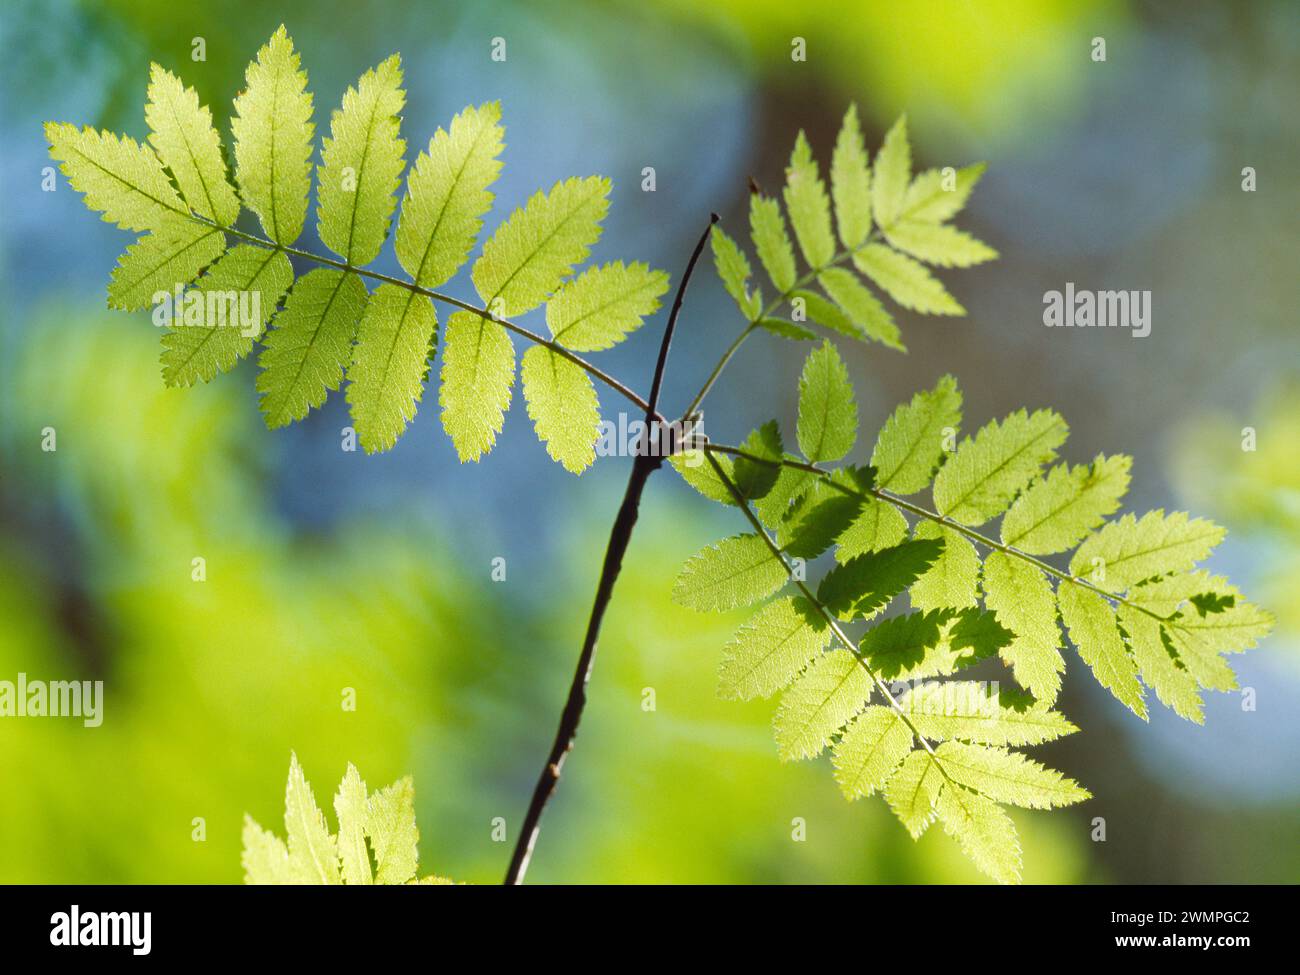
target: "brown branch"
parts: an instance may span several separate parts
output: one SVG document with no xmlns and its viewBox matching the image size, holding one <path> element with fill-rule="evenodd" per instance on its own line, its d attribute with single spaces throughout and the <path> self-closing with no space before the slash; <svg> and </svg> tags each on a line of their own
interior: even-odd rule
<svg viewBox="0 0 1300 975">
<path fill-rule="evenodd" d="M 551 751 L 537 781 L 504 881 L 508 885 L 522 883 L 539 834 L 541 817 L 557 786 L 566 757 L 573 746 L 586 702 L 586 686 L 590 678 L 599 634 L 637 519 L 641 497 L 648 477 L 662 464 L 663 456 L 651 441 L 650 434 L 659 415 L 657 410 L 669 350 L 688 284 L 717 217 L 714 213 L 709 224 L 693 251 L 679 284 L 660 347 L 646 410 L 646 433 L 634 462 L 619 510 L 611 530 L 598 585 L 581 651 Z"/>
</svg>

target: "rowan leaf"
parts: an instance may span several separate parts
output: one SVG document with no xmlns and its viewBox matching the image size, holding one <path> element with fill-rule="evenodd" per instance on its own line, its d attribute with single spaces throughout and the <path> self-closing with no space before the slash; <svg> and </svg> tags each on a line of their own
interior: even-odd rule
<svg viewBox="0 0 1300 975">
<path fill-rule="evenodd" d="M 321 240 L 349 264 L 362 267 L 375 259 L 384 241 L 396 204 L 396 194 L 405 164 L 405 141 L 399 136 L 400 114 L 405 103 L 399 54 L 395 54 L 362 75 L 356 86 L 347 88 L 340 108 L 331 113 L 331 136 L 323 139 L 322 164 L 318 171 L 318 227 Z"/>
<path fill-rule="evenodd" d="M 909 754 L 886 782 L 883 793 L 887 803 L 914 839 L 919 838 L 935 817 L 935 804 L 944 781 L 938 765 L 929 752 L 923 749 L 917 749 Z"/>
<path fill-rule="evenodd" d="M 1114 611 L 1104 597 L 1075 583 L 1062 582 L 1058 590 L 1058 602 L 1062 619 L 1080 656 L 1090 667 L 1099 683 L 1142 719 L 1147 721 L 1147 708 L 1137 675 L 1138 671 L 1120 633 Z"/>
<path fill-rule="evenodd" d="M 823 578 L 818 589 L 818 600 L 842 620 L 858 616 L 869 618 L 879 612 L 895 596 L 906 588 L 937 559 L 942 550 L 943 542 L 938 540 L 913 540 L 855 557 L 832 569 Z"/>
<path fill-rule="evenodd" d="M 998 747 L 948 740 L 937 746 L 936 755 L 948 778 L 996 802 L 1004 802 L 1027 808 L 1045 809 L 1074 804 L 1092 796 L 1075 782 L 1019 753 Z"/>
<path fill-rule="evenodd" d="M 876 297 L 862 283 L 853 272 L 841 267 L 833 267 L 823 270 L 818 276 L 818 281 L 832 300 L 844 313 L 855 326 L 872 339 L 900 351 L 907 351 L 901 340 L 899 329 L 891 315 Z"/>
<path fill-rule="evenodd" d="M 833 153 L 831 167 L 831 190 L 840 242 L 851 252 L 864 243 L 872 228 L 871 171 L 855 104 L 851 103 L 844 117 Z"/>
<path fill-rule="evenodd" d="M 1079 542 L 1116 510 L 1129 485 L 1131 458 L 1123 455 L 1110 456 L 1098 455 L 1092 464 L 1069 467 L 1063 464 L 1053 468 L 1040 480 L 1031 485 L 1014 503 L 1003 520 L 1001 528 L 1002 541 L 1030 554 L 1051 554 L 1067 550 Z"/>
<path fill-rule="evenodd" d="M 747 285 L 752 273 L 749 261 L 734 240 L 715 224 L 712 228 L 710 237 L 716 270 L 725 289 L 749 321 L 758 319 L 762 301 L 756 293 L 751 294 Z"/>
<path fill-rule="evenodd" d="M 834 776 L 846 798 L 852 800 L 870 795 L 883 786 L 889 777 L 911 751 L 913 740 L 912 732 L 895 711 L 882 705 L 872 705 L 854 718 L 832 750 Z"/>
<path fill-rule="evenodd" d="M 367 788 L 355 766 L 349 763 L 344 777 L 334 798 L 334 807 L 338 822 L 337 842 L 340 856 L 343 882 L 347 885 L 368 885 L 374 882 L 369 851 L 366 840 L 367 812 Z"/>
<path fill-rule="evenodd" d="M 911 152 L 908 137 L 906 115 L 902 115 L 887 133 L 875 161 L 871 182 L 873 210 L 875 221 L 882 229 L 888 230 L 900 214 L 911 177 Z"/>
<path fill-rule="evenodd" d="M 445 331 L 439 402 L 443 427 L 452 441 L 461 462 L 478 460 L 492 449 L 504 423 L 504 415 L 511 402 L 515 370 L 514 349 L 509 336 L 503 326 L 472 312 L 460 311 L 449 316 Z"/>
<path fill-rule="evenodd" d="M 686 562 L 678 576 L 672 594 L 678 604 L 701 611 L 723 611 L 758 602 L 780 589 L 787 581 L 786 568 L 773 555 L 762 538 L 755 534 L 741 534 L 724 539 L 715 545 L 706 547 Z"/>
<path fill-rule="evenodd" d="M 1069 434 L 1064 420 L 1052 410 L 1040 410 L 1030 415 L 1020 409 L 1001 422 L 991 421 L 972 438 L 967 437 L 940 470 L 934 481 L 934 500 L 938 512 L 965 525 L 977 526 L 1004 512 L 1017 493 L 1033 479 L 1043 464 L 1053 459 L 1056 451 Z"/>
<path fill-rule="evenodd" d="M 520 372 L 528 413 L 534 423 L 539 439 L 545 443 L 549 455 L 571 473 L 579 474 L 594 462 L 600 422 L 599 404 L 595 388 L 588 374 L 576 364 L 545 346 L 533 345 L 523 354 Z"/>
<path fill-rule="evenodd" d="M 608 208 L 609 179 L 593 176 L 557 182 L 548 193 L 536 192 L 523 208 L 515 210 L 485 243 L 481 257 L 475 263 L 471 275 L 475 288 L 487 307 L 500 317 L 522 314 L 544 303 L 587 255 L 590 248 L 600 237 L 602 220 Z"/>
<path fill-rule="evenodd" d="M 555 341 L 575 351 L 599 351 L 613 347 L 641 326 L 645 318 L 658 309 L 661 296 L 668 290 L 669 280 L 665 272 L 651 269 L 643 263 L 614 262 L 589 268 L 562 287 L 546 306 L 547 324 Z"/>
<path fill-rule="evenodd" d="M 301 768 L 294 754 L 291 761 L 285 801 L 285 823 L 288 842 L 288 859 L 290 883 L 336 885 L 341 884 L 338 851 L 334 837 L 330 834 L 324 817 L 317 805 Z"/>
<path fill-rule="evenodd" d="M 187 386 L 211 380 L 217 373 L 227 371 L 252 350 L 255 338 L 260 335 L 293 283 L 293 268 L 284 252 L 242 244 L 225 253 L 196 284 L 193 290 L 203 297 L 205 308 L 209 292 L 229 300 L 232 295 L 239 316 L 227 315 L 226 325 L 174 325 L 164 333 L 162 358 L 163 378 L 167 386 Z M 241 321 L 245 308 L 252 313 L 250 322 Z"/>
<path fill-rule="evenodd" d="M 213 124 L 210 109 L 200 105 L 196 91 L 187 87 L 174 75 L 155 63 L 151 64 L 145 118 L 151 130 L 149 140 L 163 164 L 172 174 L 188 207 L 201 216 L 223 226 L 233 225 L 241 209 L 239 200 L 228 179 L 219 136 Z"/>
<path fill-rule="evenodd" d="M 978 599 L 981 562 L 974 546 L 958 532 L 930 521 L 921 521 L 915 528 L 914 539 L 942 539 L 943 550 L 935 561 L 911 586 L 909 591 L 912 606 L 923 611 L 948 607 L 957 609 L 976 606 Z"/>
<path fill-rule="evenodd" d="M 466 108 L 454 117 L 446 130 L 439 127 L 410 170 L 396 230 L 395 249 L 398 260 L 418 286 L 434 289 L 451 278 L 466 262 L 494 197 L 489 190 L 503 167 L 498 157 L 504 146 L 504 128 L 500 125 L 501 111 L 498 101 Z"/>
<path fill-rule="evenodd" d="M 810 146 L 804 133 L 800 131 L 786 172 L 785 203 L 801 250 L 808 263 L 815 271 L 825 267 L 835 255 L 835 240 L 831 223 L 831 204 Z"/>
<path fill-rule="evenodd" d="M 885 233 L 888 240 L 893 246 L 926 263 L 946 268 L 974 266 L 998 258 L 998 252 L 970 234 L 950 226 L 914 219 L 898 219 Z"/>
<path fill-rule="evenodd" d="M 952 171 L 950 178 L 943 170 L 933 169 L 918 174 L 909 186 L 903 202 L 901 216 L 909 220 L 936 223 L 950 219 L 958 214 L 965 205 L 974 187 L 986 170 L 986 164 L 980 163 Z"/>
<path fill-rule="evenodd" d="M 358 440 L 367 453 L 385 451 L 392 447 L 414 417 L 421 398 L 435 339 L 437 317 L 430 300 L 412 290 L 385 283 L 378 287 L 367 303 L 357 331 L 357 342 L 347 371 L 348 385 L 346 395 Z"/>
<path fill-rule="evenodd" d="M 800 377 L 797 437 L 801 451 L 809 461 L 833 461 L 844 457 L 852 448 L 856 439 L 858 421 L 856 404 L 846 368 L 836 348 L 829 341 L 808 355 Z"/>
<path fill-rule="evenodd" d="M 853 522 L 838 536 L 835 560 L 842 564 L 857 556 L 895 546 L 906 538 L 908 526 L 906 520 L 896 507 L 873 498 L 862 502 L 862 507 Z"/>
<path fill-rule="evenodd" d="M 1011 641 L 999 651 L 1002 658 L 1011 667 L 1016 681 L 1032 693 L 1041 704 L 1052 705 L 1059 694 L 1065 663 L 1060 651 L 1061 635 L 1057 622 L 1056 596 L 1044 575 L 1037 567 L 1000 551 L 991 551 L 984 561 L 983 580 L 985 604 L 1014 635 Z"/>
<path fill-rule="evenodd" d="M 323 404 L 329 391 L 338 389 L 352 356 L 352 344 L 367 298 L 366 287 L 355 273 L 320 267 L 298 279 L 267 337 L 259 361 L 260 370 L 256 382 L 261 408 L 269 428 L 274 429 L 303 418 L 310 410 Z"/>
<path fill-rule="evenodd" d="M 108 289 L 108 307 L 129 311 L 149 308 L 160 294 L 172 296 L 178 288 L 183 288 L 195 280 L 203 270 L 220 258 L 225 250 L 225 236 L 221 229 L 192 221 L 171 224 L 143 236 L 127 248 L 113 271 Z"/>
<path fill-rule="evenodd" d="M 1193 518 L 1182 512 L 1165 513 L 1158 508 L 1138 518 L 1130 513 L 1108 524 L 1081 544 L 1071 559 L 1070 570 L 1075 575 L 1087 575 L 1091 582 L 1111 592 L 1122 592 L 1138 582 L 1155 576 L 1185 571 L 1207 556 L 1225 535 L 1224 529 L 1205 519 Z"/>
<path fill-rule="evenodd" d="M 79 130 L 71 124 L 50 122 L 45 124 L 45 135 L 50 144 L 49 154 L 59 165 L 73 189 L 81 193 L 87 206 L 103 214 L 103 219 L 126 230 L 141 231 L 162 230 L 190 217 L 188 211 L 170 182 L 157 155 L 149 148 L 128 137 L 86 128 Z"/>
<path fill-rule="evenodd" d="M 924 314 L 965 315 L 965 310 L 947 291 L 942 284 L 919 262 L 886 246 L 872 243 L 855 252 L 853 260 L 856 267 L 901 306 Z"/>
<path fill-rule="evenodd" d="M 796 266 L 794 250 L 779 203 L 775 200 L 754 192 L 750 198 L 750 222 L 752 239 L 761 262 L 777 292 L 782 295 L 790 291 L 796 281 Z"/>
<path fill-rule="evenodd" d="M 823 651 L 831 639 L 831 630 L 806 599 L 799 597 L 784 597 L 769 603 L 737 631 L 733 640 L 724 647 L 719 672 L 718 697 L 725 699 L 747 700 L 757 697 L 767 697 L 788 685 L 810 660 Z"/>
<path fill-rule="evenodd" d="M 1018 837 L 1010 817 L 997 803 L 961 786 L 947 784 L 941 790 L 935 804 L 936 814 L 946 833 L 959 843 L 963 851 L 981 871 L 1002 884 L 1020 883 L 1021 853 Z"/>
<path fill-rule="evenodd" d="M 786 761 L 817 757 L 831 741 L 831 737 L 868 703 L 873 685 L 870 676 L 853 655 L 843 648 L 818 655 L 783 694 L 774 718 L 774 731 L 780 759 Z"/>
<path fill-rule="evenodd" d="M 925 681 L 913 687 L 899 698 L 899 705 L 920 734 L 933 741 L 957 739 L 979 744 L 1002 746 L 1027 746 L 1053 740 L 1078 731 L 1077 727 L 1060 714 L 1042 703 L 1020 702 L 984 682 L 966 681 Z"/>
<path fill-rule="evenodd" d="M 276 243 L 291 245 L 300 235 L 307 213 L 314 128 L 312 124 L 312 95 L 306 91 L 307 75 L 299 69 L 299 57 L 282 24 L 247 69 L 245 89 L 235 98 L 232 122 L 237 183 L 244 201 L 258 215 L 265 232 Z"/>
<path fill-rule="evenodd" d="M 877 470 L 877 484 L 893 492 L 905 495 L 920 491 L 929 484 L 936 468 L 944 455 L 944 442 L 950 434 L 954 439 L 962 417 L 962 395 L 953 376 L 944 375 L 933 390 L 918 392 L 908 404 L 899 405 L 879 433 L 870 462 Z"/>
</svg>

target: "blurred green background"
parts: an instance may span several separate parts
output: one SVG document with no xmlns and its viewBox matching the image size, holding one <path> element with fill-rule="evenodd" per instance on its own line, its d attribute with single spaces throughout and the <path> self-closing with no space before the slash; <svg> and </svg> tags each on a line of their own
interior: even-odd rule
<svg viewBox="0 0 1300 975">
<path fill-rule="evenodd" d="M 104 285 L 127 236 L 91 216 L 68 186 L 41 192 L 45 119 L 91 123 L 142 137 L 144 88 L 151 59 L 194 84 L 224 133 L 246 61 L 284 20 L 312 77 L 318 131 L 358 73 L 398 49 L 408 77 L 408 156 L 466 103 L 502 99 L 508 139 L 497 216 L 562 176 L 602 171 L 614 179 L 613 209 L 596 258 L 642 258 L 677 274 L 710 209 L 740 223 L 747 175 L 774 183 L 800 126 L 824 160 L 847 101 L 858 101 L 873 149 L 898 111 L 908 111 L 920 166 L 991 162 L 965 223 L 1004 255 L 991 267 L 942 275 L 971 314 L 955 321 L 902 316 L 907 357 L 877 347 L 848 349 L 865 429 L 875 430 L 896 403 L 949 370 L 965 387 L 969 428 L 1020 406 L 1057 406 L 1072 424 L 1071 461 L 1120 450 L 1137 456 L 1130 507 L 1192 506 L 1233 531 L 1211 562 L 1279 616 L 1280 630 L 1259 650 L 1233 660 L 1258 709 L 1216 694 L 1199 729 L 1158 708 L 1149 727 L 1118 707 L 1072 658 L 1062 708 L 1085 732 L 1036 752 L 1098 797 L 1067 812 L 1019 813 L 1028 882 L 1295 881 L 1298 856 L 1300 438 L 1295 255 L 1300 9 L 1295 3 L 1191 4 L 1170 2 L 664 3 L 6 3 L 0 63 L 4 198 L 0 256 L 0 678 L 104 679 L 107 697 L 102 728 L 67 719 L 0 719 L 0 882 L 238 882 L 241 815 L 278 828 L 289 753 L 295 749 L 323 802 L 352 760 L 373 786 L 414 774 L 423 870 L 479 883 L 500 880 L 510 845 L 492 841 L 493 818 L 517 824 L 554 731 L 628 461 L 609 458 L 578 480 L 548 462 L 517 402 L 495 453 L 462 468 L 438 426 L 433 394 L 396 450 L 376 458 L 340 451 L 341 396 L 291 430 L 268 434 L 258 420 L 250 362 L 204 389 L 163 389 L 149 318 L 104 311 Z M 696 616 L 669 603 L 670 580 L 687 554 L 739 526 L 666 473 L 655 478 L 603 638 L 581 736 L 546 821 L 529 880 L 559 882 L 972 882 L 980 878 L 937 829 L 914 845 L 878 800 L 844 803 L 824 761 L 789 767 L 776 761 L 767 703 L 741 706 L 713 698 L 717 657 L 737 618 Z M 791 419 L 800 355 L 773 340 L 749 343 L 708 405 L 711 435 L 733 441 L 770 415 Z M 1042 293 L 1069 280 L 1082 287 L 1152 289 L 1153 335 L 1042 328 Z M 680 408 L 739 324 L 715 280 L 705 274 L 692 294 L 671 363 L 666 403 Z M 662 316 L 601 363 L 642 389 L 648 381 Z M 657 167 L 657 192 L 640 192 L 642 167 Z M 1242 167 L 1256 168 L 1258 192 L 1241 192 Z M 808 61 L 790 61 L 793 36 L 806 38 Z M 1106 63 L 1089 59 L 1095 36 L 1107 38 Z M 207 559 L 207 582 L 190 581 L 194 557 Z M 1256 428 L 1259 450 L 1241 451 L 1244 426 Z M 496 36 L 507 39 L 506 63 L 488 58 Z M 57 428 L 58 451 L 39 449 L 46 426 Z M 207 61 L 191 62 L 192 38 L 204 38 Z M 1106 842 L 1089 839 L 1096 816 L 1106 818 Z M 491 580 L 493 558 L 507 559 L 506 581 Z M 357 711 L 342 710 L 343 688 L 356 689 Z M 655 689 L 657 710 L 641 710 L 643 688 Z"/>
</svg>

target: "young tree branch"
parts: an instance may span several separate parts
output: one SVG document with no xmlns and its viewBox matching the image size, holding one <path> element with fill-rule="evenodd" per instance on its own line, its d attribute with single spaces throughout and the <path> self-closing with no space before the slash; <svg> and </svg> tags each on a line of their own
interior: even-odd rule
<svg viewBox="0 0 1300 975">
<path fill-rule="evenodd" d="M 646 433 L 634 462 L 617 516 L 612 527 L 582 648 L 551 750 L 540 774 L 515 845 L 504 883 L 510 885 L 522 883 L 539 834 L 541 817 L 558 784 L 565 760 L 574 743 L 586 702 L 586 687 L 591 675 L 600 629 L 637 520 L 641 497 L 648 477 L 662 464 L 663 456 L 654 448 L 650 435 L 654 422 L 662 420 L 657 408 L 662 388 L 668 354 L 688 284 L 717 217 L 714 213 L 690 258 L 680 281 L 660 346 L 646 411 Z"/>
</svg>

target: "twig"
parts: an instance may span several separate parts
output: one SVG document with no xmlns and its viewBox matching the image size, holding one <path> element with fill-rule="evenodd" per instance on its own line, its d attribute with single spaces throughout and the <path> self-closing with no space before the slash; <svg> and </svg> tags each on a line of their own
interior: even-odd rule
<svg viewBox="0 0 1300 975">
<path fill-rule="evenodd" d="M 620 508 L 611 530 L 600 577 L 582 648 L 550 753 L 538 779 L 513 852 L 504 883 L 510 885 L 522 883 L 539 834 L 541 817 L 557 786 L 566 757 L 573 746 L 586 702 L 586 687 L 591 675 L 599 632 L 637 520 L 641 496 L 648 478 L 662 463 L 663 457 L 649 437 L 652 424 L 659 416 L 657 409 L 669 351 L 687 286 L 717 217 L 715 213 L 696 246 L 681 278 L 661 343 L 646 409 L 646 433 L 634 462 Z"/>
</svg>

